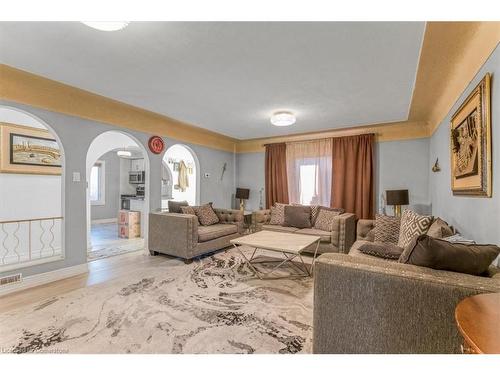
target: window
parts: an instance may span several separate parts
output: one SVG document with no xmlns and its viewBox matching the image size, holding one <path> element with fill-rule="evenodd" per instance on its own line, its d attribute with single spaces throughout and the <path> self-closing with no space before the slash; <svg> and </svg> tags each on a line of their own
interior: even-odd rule
<svg viewBox="0 0 500 375">
<path fill-rule="evenodd" d="M 90 194 L 90 200 L 92 205 L 105 205 L 105 185 L 104 170 L 105 166 L 103 161 L 97 161 L 91 169 L 89 186 Z"/>
</svg>

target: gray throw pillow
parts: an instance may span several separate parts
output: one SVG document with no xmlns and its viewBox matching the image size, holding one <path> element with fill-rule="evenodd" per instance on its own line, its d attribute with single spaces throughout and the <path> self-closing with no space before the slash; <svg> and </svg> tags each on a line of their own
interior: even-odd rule
<svg viewBox="0 0 500 375">
<path fill-rule="evenodd" d="M 300 228 L 300 229 L 305 228 L 312 228 L 311 219 L 311 206 L 299 206 L 287 205 L 284 209 L 284 226 Z"/>
<path fill-rule="evenodd" d="M 431 237 L 440 239 L 443 238 L 448 237 L 453 235 L 453 230 L 446 222 L 439 218 L 436 218 L 433 222 L 429 228 L 429 229 L 426 234 L 430 236 Z"/>
<path fill-rule="evenodd" d="M 181 207 L 184 207 L 189 205 L 187 201 L 168 201 L 168 211 L 172 213 L 182 213 Z"/>
<path fill-rule="evenodd" d="M 487 273 L 490 265 L 500 253 L 500 248 L 495 245 L 487 245 L 452 243 L 444 240 L 436 239 L 424 234 L 419 236 L 413 240 L 400 257 L 399 262 L 404 263 L 441 270 L 445 270 L 475 275 L 482 275 Z"/>
<path fill-rule="evenodd" d="M 398 260 L 403 252 L 403 248 L 401 248 L 394 244 L 390 243 L 382 243 L 374 242 L 372 243 L 365 243 L 360 246 L 359 251 L 366 254 L 386 259 Z"/>
<path fill-rule="evenodd" d="M 394 245 L 398 244 L 400 227 L 401 222 L 400 217 L 394 216 L 389 216 L 377 214 L 376 215 L 374 233 L 375 238 L 375 242 L 389 243 Z"/>
</svg>

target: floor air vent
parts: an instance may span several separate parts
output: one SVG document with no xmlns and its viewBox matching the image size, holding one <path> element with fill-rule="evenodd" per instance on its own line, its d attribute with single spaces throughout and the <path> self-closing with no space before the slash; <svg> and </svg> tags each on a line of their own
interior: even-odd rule
<svg viewBox="0 0 500 375">
<path fill-rule="evenodd" d="M 14 283 L 20 282 L 22 278 L 22 274 L 20 272 L 19 274 L 11 275 L 0 278 L 0 286 L 2 286 Z"/>
</svg>

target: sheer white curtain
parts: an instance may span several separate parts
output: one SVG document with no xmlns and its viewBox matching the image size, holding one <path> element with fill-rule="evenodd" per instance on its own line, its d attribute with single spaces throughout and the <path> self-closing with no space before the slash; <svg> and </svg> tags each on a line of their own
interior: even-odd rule
<svg viewBox="0 0 500 375">
<path fill-rule="evenodd" d="M 288 181 L 289 199 L 290 203 L 297 203 L 309 205 L 316 204 L 330 207 L 332 176 L 332 139 L 322 139 L 302 142 L 291 142 L 286 144 L 287 175 Z"/>
</svg>

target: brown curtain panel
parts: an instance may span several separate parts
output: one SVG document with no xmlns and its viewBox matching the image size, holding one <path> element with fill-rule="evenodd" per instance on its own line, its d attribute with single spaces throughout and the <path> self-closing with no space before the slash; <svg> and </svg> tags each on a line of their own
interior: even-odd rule
<svg viewBox="0 0 500 375">
<path fill-rule="evenodd" d="M 374 215 L 374 159 L 373 152 L 374 134 L 366 134 L 364 135 L 333 138 L 332 157 L 332 167 L 333 171 L 332 175 L 331 206 L 344 208 L 348 212 L 355 213 L 359 219 L 372 219 Z"/>
<path fill-rule="evenodd" d="M 277 202 L 280 203 L 289 203 L 287 176 L 286 153 L 286 143 L 280 143 L 278 144 L 270 144 L 265 146 L 266 149 L 265 154 L 265 183 L 266 203 L 266 207 L 269 208 Z"/>
</svg>

